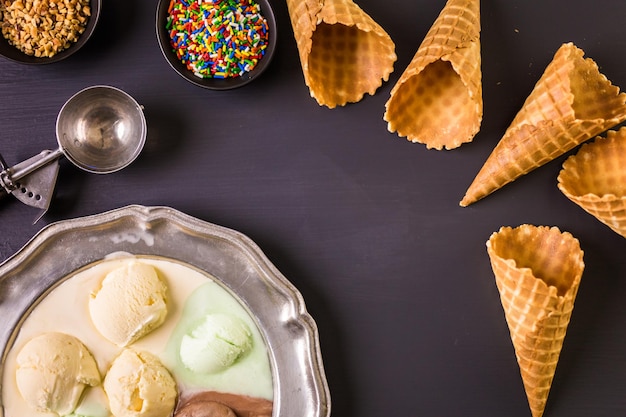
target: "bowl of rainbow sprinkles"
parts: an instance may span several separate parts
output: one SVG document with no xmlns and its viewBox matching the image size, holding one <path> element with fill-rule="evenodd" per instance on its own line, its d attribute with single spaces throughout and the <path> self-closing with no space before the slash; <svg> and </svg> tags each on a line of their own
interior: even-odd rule
<svg viewBox="0 0 626 417">
<path fill-rule="evenodd" d="M 226 90 L 240 87 L 249 83 L 260 76 L 269 65 L 276 47 L 276 23 L 269 0 L 159 0 L 156 18 L 156 31 L 160 48 L 169 65 L 181 76 L 188 81 L 203 88 L 218 90 Z"/>
</svg>

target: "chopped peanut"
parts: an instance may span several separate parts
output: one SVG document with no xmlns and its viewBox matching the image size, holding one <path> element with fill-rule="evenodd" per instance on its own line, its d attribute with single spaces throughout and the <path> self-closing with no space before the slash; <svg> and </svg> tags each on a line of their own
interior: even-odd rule
<svg viewBox="0 0 626 417">
<path fill-rule="evenodd" d="M 7 41 L 26 54 L 38 57 L 51 57 L 70 46 L 84 31 L 91 12 L 89 0 L 0 0 L 0 27 L 2 34 Z"/>
</svg>

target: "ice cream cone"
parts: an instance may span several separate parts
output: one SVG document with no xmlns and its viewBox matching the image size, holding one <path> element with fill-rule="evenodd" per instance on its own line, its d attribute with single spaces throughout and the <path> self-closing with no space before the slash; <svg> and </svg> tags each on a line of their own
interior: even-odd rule
<svg viewBox="0 0 626 417">
<path fill-rule="evenodd" d="M 620 92 L 599 70 L 595 62 L 589 58 L 583 58 L 584 52 L 570 42 L 561 46 L 508 129 L 483 166 L 470 186 L 459 205 L 466 206 L 475 202 L 519 177 L 554 159 L 589 139 L 626 120 L 626 94 Z"/>
<path fill-rule="evenodd" d="M 487 243 L 487 248 L 514 348 L 531 411 L 533 417 L 541 417 L 546 404 L 584 268 L 583 254 L 578 241 L 569 232 L 562 232 L 556 227 L 523 225 L 516 228 L 504 227 L 492 234 Z"/>
<path fill-rule="evenodd" d="M 558 187 L 568 198 L 619 234 L 626 238 L 626 127 L 622 127 L 620 130 L 607 132 L 606 138 L 597 137 L 593 143 L 587 143 L 582 146 L 576 155 L 570 156 L 563 165 L 558 177 Z"/>
<path fill-rule="evenodd" d="M 427 148 L 442 149 L 452 149 L 472 140 L 480 128 L 483 110 L 481 75 L 479 0 L 449 0 L 424 39 L 412 60 L 392 90 L 390 98 L 386 104 L 386 111 L 383 117 L 388 123 L 388 130 L 411 141 L 425 144 Z"/>
<path fill-rule="evenodd" d="M 311 96 L 316 99 L 319 104 L 332 108 L 361 100 L 365 93 L 373 94 L 389 78 L 396 60 L 395 45 L 385 30 L 351 0 L 287 0 L 288 8 L 306 84 L 309 88 Z"/>
</svg>

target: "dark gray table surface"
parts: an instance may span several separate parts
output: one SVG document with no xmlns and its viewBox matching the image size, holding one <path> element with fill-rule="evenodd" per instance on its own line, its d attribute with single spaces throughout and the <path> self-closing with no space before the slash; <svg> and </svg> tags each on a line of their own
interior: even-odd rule
<svg viewBox="0 0 626 417">
<path fill-rule="evenodd" d="M 626 87 L 626 3 L 620 0 L 483 0 L 482 5 L 482 57 L 485 121 L 473 142 L 452 151 L 433 151 L 387 132 L 382 116 L 391 90 L 443 6 L 444 0 L 362 0 L 357 3 L 386 29 L 395 42 L 398 60 L 388 83 L 360 102 L 332 110 L 316 105 L 304 83 L 285 2 L 273 0 L 280 36 L 274 61 L 261 79 L 243 88 L 226 92 L 205 91 L 184 81 L 165 62 L 157 45 L 154 23 L 156 1 L 106 0 L 96 34 L 79 53 L 55 65 L 25 66 L 0 59 L 0 152 L 11 165 L 56 145 L 55 122 L 60 107 L 75 92 L 90 85 L 109 84 L 126 90 L 144 106 L 149 130 L 145 151 L 133 165 L 115 174 L 102 176 L 84 173 L 63 160 L 51 211 L 32 226 L 37 211 L 11 199 L 0 202 L 0 262 L 12 255 L 46 224 L 134 204 L 170 206 L 198 218 L 240 231 L 253 239 L 287 278 L 303 293 L 308 309 L 319 325 L 323 358 L 331 392 L 333 417 L 422 416 L 531 416 L 484 243 L 501 225 L 556 225 L 578 238 L 585 253 L 586 268 L 545 414 L 550 417 L 612 416 L 626 415 L 626 256 L 626 241 L 565 198 L 555 185 L 565 155 L 468 208 L 460 208 L 458 202 L 561 43 L 572 41 L 597 62 L 603 72 L 615 85 Z"/>
</svg>

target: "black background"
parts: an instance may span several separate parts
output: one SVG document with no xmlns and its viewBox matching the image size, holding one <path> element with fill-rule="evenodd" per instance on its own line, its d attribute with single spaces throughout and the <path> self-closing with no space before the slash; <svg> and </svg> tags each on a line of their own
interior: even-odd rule
<svg viewBox="0 0 626 417">
<path fill-rule="evenodd" d="M 58 110 L 72 94 L 90 85 L 109 84 L 125 90 L 144 106 L 149 130 L 145 151 L 133 165 L 113 175 L 86 174 L 63 160 L 52 208 L 37 225 L 31 224 L 38 211 L 10 198 L 0 202 L 0 262 L 13 254 L 46 224 L 134 204 L 169 206 L 209 222 L 235 229 L 251 237 L 285 276 L 299 288 L 319 326 L 323 358 L 331 392 L 333 416 L 530 416 L 529 410 L 485 247 L 489 235 L 504 225 L 555 225 L 578 238 L 585 253 L 586 268 L 545 414 L 551 417 L 626 415 L 626 307 L 626 241 L 565 198 L 556 187 L 556 179 L 565 155 L 465 209 L 458 206 L 459 200 L 561 44 L 572 41 L 598 63 L 602 72 L 617 86 L 626 86 L 626 3 L 621 0 L 483 0 L 481 5 L 484 112 L 483 126 L 473 142 L 451 151 L 432 151 L 387 132 L 382 116 L 391 90 L 445 3 L 441 0 L 362 0 L 357 3 L 387 31 L 396 44 L 398 59 L 390 79 L 374 95 L 340 109 L 319 107 L 305 86 L 285 2 L 273 1 L 280 36 L 274 61 L 260 79 L 240 89 L 224 92 L 205 91 L 183 80 L 165 62 L 158 47 L 155 30 L 156 1 L 106 0 L 95 35 L 80 52 L 54 65 L 28 66 L 0 59 L 0 152 L 10 165 L 56 146 L 55 123 Z"/>
</svg>

